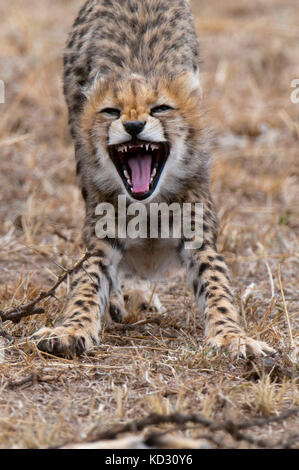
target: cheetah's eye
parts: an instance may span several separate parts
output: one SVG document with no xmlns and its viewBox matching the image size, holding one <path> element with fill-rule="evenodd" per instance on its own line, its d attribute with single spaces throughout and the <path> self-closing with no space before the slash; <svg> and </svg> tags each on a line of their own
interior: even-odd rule
<svg viewBox="0 0 299 470">
<path fill-rule="evenodd" d="M 121 111 L 115 108 L 105 108 L 100 111 L 101 114 L 106 114 L 110 116 L 108 117 L 112 117 L 119 118 L 121 113 L 119 112 Z"/>
<path fill-rule="evenodd" d="M 157 106 L 151 109 L 151 114 L 158 114 L 166 112 L 170 110 L 174 110 L 174 108 L 168 105 L 159 105 L 161 106 Z"/>
</svg>

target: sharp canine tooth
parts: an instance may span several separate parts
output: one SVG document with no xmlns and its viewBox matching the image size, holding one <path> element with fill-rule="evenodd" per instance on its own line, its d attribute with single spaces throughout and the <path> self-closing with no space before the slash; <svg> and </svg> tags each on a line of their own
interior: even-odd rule
<svg viewBox="0 0 299 470">
<path fill-rule="evenodd" d="M 146 151 L 148 151 L 150 146 L 148 143 L 146 146 Z"/>
<path fill-rule="evenodd" d="M 151 175 L 152 179 L 153 179 L 157 172 L 157 170 L 158 169 L 154 168 Z"/>
</svg>

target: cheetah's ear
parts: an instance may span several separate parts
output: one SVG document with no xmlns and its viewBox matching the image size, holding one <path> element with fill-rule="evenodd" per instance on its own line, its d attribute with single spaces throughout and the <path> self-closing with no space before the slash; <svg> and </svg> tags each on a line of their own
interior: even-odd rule
<svg viewBox="0 0 299 470">
<path fill-rule="evenodd" d="M 192 93 L 196 93 L 200 95 L 201 98 L 202 96 L 202 89 L 200 77 L 199 68 L 198 67 L 193 71 L 188 71 L 184 72 L 179 76 L 179 80 L 181 84 L 190 94 Z"/>
<path fill-rule="evenodd" d="M 82 87 L 82 92 L 85 96 L 87 99 L 94 95 L 96 91 L 98 91 L 101 89 L 107 84 L 103 77 L 98 73 L 97 73 L 94 78 L 91 84 L 85 87 Z"/>
</svg>

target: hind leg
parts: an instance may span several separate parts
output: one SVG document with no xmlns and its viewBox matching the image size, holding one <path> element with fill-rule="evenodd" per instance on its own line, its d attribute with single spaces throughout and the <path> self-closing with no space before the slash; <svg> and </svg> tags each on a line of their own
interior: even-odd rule
<svg viewBox="0 0 299 470">
<path fill-rule="evenodd" d="M 165 310 L 162 305 L 157 294 L 154 292 L 154 288 L 147 281 L 133 280 L 124 282 L 122 292 L 120 290 L 112 295 L 110 299 L 109 311 L 109 315 L 112 320 L 121 323 L 132 323 L 139 320 L 144 312 L 150 312 L 163 313 Z"/>
<path fill-rule="evenodd" d="M 112 321 L 118 323 L 128 323 L 130 315 L 126 308 L 126 307 L 123 294 L 121 290 L 119 290 L 111 294 L 108 310 L 106 313 L 106 321 L 108 324 Z"/>
<path fill-rule="evenodd" d="M 155 292 L 155 287 L 146 281 L 130 281 L 125 285 L 124 292 L 124 297 L 126 305 L 127 310 L 133 314 L 144 311 L 145 312 L 150 312 L 163 313 L 165 310 L 162 305 L 158 296 Z"/>
</svg>

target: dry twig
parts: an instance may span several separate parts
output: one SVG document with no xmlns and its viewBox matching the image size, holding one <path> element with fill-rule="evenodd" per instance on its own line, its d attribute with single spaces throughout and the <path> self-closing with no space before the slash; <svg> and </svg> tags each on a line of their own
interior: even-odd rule
<svg viewBox="0 0 299 470">
<path fill-rule="evenodd" d="M 13 389 L 21 387 L 22 388 L 33 385 L 37 383 L 47 382 L 48 383 L 55 382 L 53 381 L 57 382 L 57 375 L 53 376 L 44 376 L 41 374 L 34 371 L 31 374 L 24 378 L 20 380 L 16 381 L 9 381 L 8 384 L 9 388 Z"/>
<path fill-rule="evenodd" d="M 21 305 L 17 307 L 13 307 L 6 311 L 0 311 L 0 316 L 3 322 L 9 320 L 17 324 L 23 318 L 28 316 L 41 314 L 45 312 L 43 308 L 36 307 L 37 304 L 43 300 L 49 297 L 53 297 L 56 290 L 61 283 L 67 279 L 69 275 L 70 275 L 79 268 L 81 268 L 84 262 L 94 254 L 87 252 L 71 269 L 65 270 L 64 274 L 60 277 L 58 279 L 55 283 L 49 290 L 40 292 L 40 293 L 37 297 L 27 304 Z"/>
<path fill-rule="evenodd" d="M 167 415 L 151 414 L 141 420 L 137 420 L 104 432 L 98 432 L 92 431 L 91 435 L 92 437 L 89 442 L 93 441 L 114 439 L 120 434 L 128 432 L 135 432 L 144 430 L 147 426 L 155 426 L 163 424 L 177 424 L 180 428 L 186 424 L 191 422 L 202 426 L 209 429 L 210 432 L 220 431 L 224 431 L 231 435 L 232 438 L 238 441 L 243 440 L 261 447 L 268 447 L 271 445 L 266 441 L 261 439 L 257 439 L 240 432 L 243 430 L 255 427 L 262 427 L 268 424 L 284 420 L 298 413 L 299 413 L 299 408 L 297 407 L 286 411 L 280 415 L 266 418 L 262 418 L 251 421 L 246 421 L 238 423 L 228 420 L 217 424 L 201 415 L 197 414 L 192 414 L 186 415 L 178 413 Z M 157 435 L 152 433 L 150 436 L 153 441 L 156 439 Z"/>
</svg>

